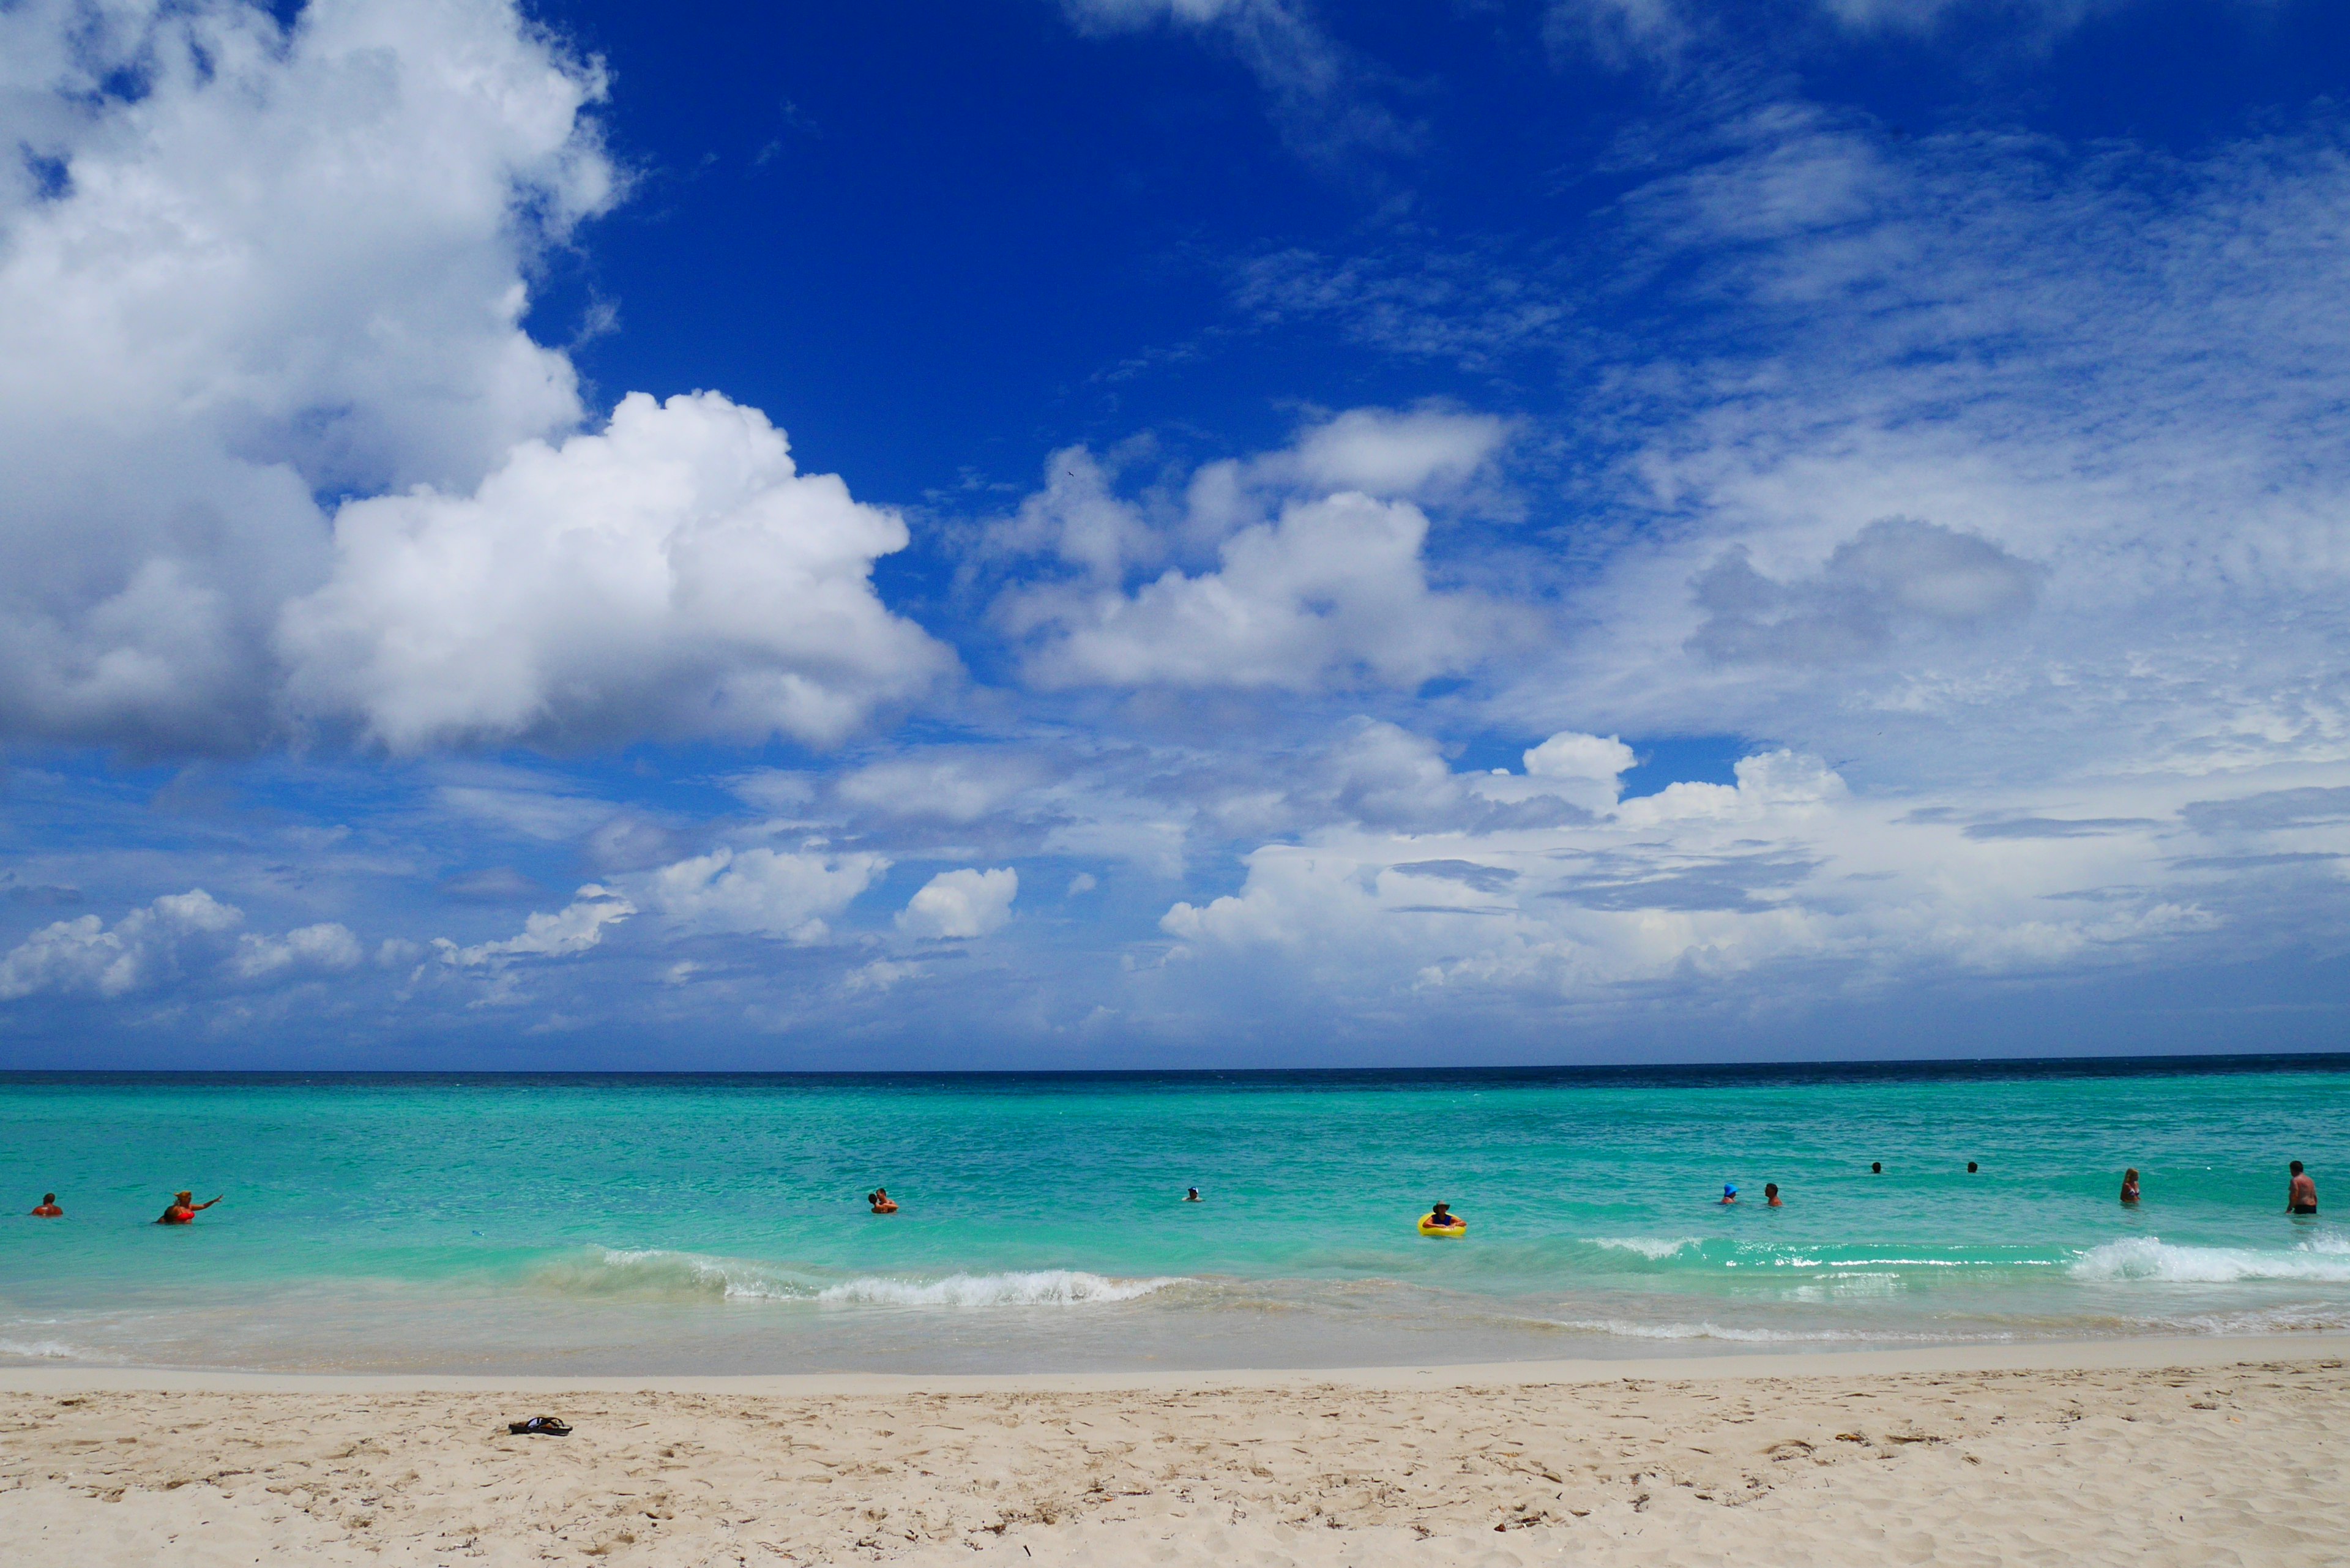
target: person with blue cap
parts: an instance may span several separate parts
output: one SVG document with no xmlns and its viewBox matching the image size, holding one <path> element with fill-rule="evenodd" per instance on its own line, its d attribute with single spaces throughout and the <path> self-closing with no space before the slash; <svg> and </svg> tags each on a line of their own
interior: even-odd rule
<svg viewBox="0 0 2350 1568">
<path fill-rule="evenodd" d="M 1720 1201 L 1724 1205 L 1731 1205 L 1736 1203 L 1738 1190 L 1735 1185 L 1725 1183 L 1723 1189 L 1723 1194 Z"/>
</svg>

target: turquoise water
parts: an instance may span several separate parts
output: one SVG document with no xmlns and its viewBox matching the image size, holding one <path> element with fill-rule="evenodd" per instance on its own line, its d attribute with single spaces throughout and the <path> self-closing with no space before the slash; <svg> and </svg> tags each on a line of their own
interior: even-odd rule
<svg viewBox="0 0 2350 1568">
<path fill-rule="evenodd" d="M 2330 1200 L 2350 1165 L 2350 1060 L 2326 1057 L 2232 1071 L 2172 1064 L 1658 1071 L 890 1077 L 0 1076 L 0 1192 L 18 1212 L 55 1189 L 68 1219 L 0 1220 L 0 1356 L 25 1361 L 331 1369 L 630 1372 L 1326 1365 L 2126 1334 L 2350 1328 L 2350 1230 L 2282 1213 L 2287 1158 L 2303 1158 Z M 146 1223 L 184 1186 L 228 1199 L 181 1230 Z M 1423 1240 L 1413 1221 L 1437 1198 L 1470 1218 L 1465 1241 Z M 2146 1200 L 2133 1212 L 2115 1201 L 2123 1167 L 2141 1169 Z M 868 1216 L 860 1196 L 878 1182 L 904 1205 L 894 1218 Z M 1764 1181 L 1783 1186 L 1786 1208 L 1762 1207 Z"/>
</svg>

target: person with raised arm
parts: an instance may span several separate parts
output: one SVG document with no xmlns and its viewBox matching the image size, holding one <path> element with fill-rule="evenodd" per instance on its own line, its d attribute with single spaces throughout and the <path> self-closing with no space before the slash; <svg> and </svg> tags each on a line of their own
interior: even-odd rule
<svg viewBox="0 0 2350 1568">
<path fill-rule="evenodd" d="M 155 1223 L 161 1225 L 184 1225 L 192 1222 L 196 1213 L 213 1206 L 222 1201 L 224 1195 L 217 1196 L 213 1199 L 202 1204 L 192 1202 L 192 1190 L 182 1190 L 175 1194 L 172 1203 Z"/>
</svg>

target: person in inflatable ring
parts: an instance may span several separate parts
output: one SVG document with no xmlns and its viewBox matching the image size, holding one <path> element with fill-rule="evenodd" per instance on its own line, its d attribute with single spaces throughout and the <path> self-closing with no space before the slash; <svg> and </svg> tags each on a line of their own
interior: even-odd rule
<svg viewBox="0 0 2350 1568">
<path fill-rule="evenodd" d="M 1465 1220 L 1451 1212 L 1449 1203 L 1437 1202 L 1432 1205 L 1430 1212 L 1419 1220 L 1419 1229 L 1425 1233 L 1440 1232 L 1456 1235 L 1465 1233 Z"/>
</svg>

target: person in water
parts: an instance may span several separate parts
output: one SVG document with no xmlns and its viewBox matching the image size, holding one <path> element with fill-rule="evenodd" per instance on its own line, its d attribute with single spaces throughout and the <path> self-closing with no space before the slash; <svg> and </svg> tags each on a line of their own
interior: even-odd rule
<svg viewBox="0 0 2350 1568">
<path fill-rule="evenodd" d="M 47 1218 L 62 1217 L 64 1212 L 57 1203 L 57 1195 L 53 1192 L 45 1194 L 39 1205 L 30 1211 L 31 1216 Z"/>
<path fill-rule="evenodd" d="M 1737 1203 L 1737 1189 L 1735 1186 L 1731 1184 L 1725 1184 L 1720 1202 L 1723 1205 L 1731 1205 Z"/>
<path fill-rule="evenodd" d="M 1967 1165 L 1967 1171 L 1970 1175 L 1978 1173 L 1979 1168 L 1978 1163 L 1970 1160 Z"/>
<path fill-rule="evenodd" d="M 2124 1205 L 2135 1206 L 2140 1202 L 2139 1171 L 2135 1168 L 2130 1168 L 2126 1170 L 2120 1190 L 2119 1201 Z"/>
<path fill-rule="evenodd" d="M 182 1225 L 191 1223 L 195 1214 L 214 1205 L 223 1200 L 222 1195 L 203 1204 L 192 1203 L 192 1190 L 182 1190 L 175 1195 L 172 1203 L 155 1223 L 164 1225 Z"/>
<path fill-rule="evenodd" d="M 888 1214 L 898 1212 L 898 1205 L 888 1196 L 886 1188 L 878 1188 L 867 1196 L 871 1211 L 876 1214 Z"/>
<path fill-rule="evenodd" d="M 1436 1201 L 1423 1222 L 1434 1228 L 1465 1227 L 1465 1220 L 1451 1212 L 1449 1203 Z"/>
<path fill-rule="evenodd" d="M 1870 1168 L 1872 1174 L 1881 1174 L 1883 1168 L 1881 1162 L 1872 1162 Z"/>
<path fill-rule="evenodd" d="M 1779 1189 L 1776 1183 L 1766 1183 L 1764 1193 L 1767 1207 L 1783 1207 Z"/>
<path fill-rule="evenodd" d="M 1184 1201 L 1189 1202 L 1198 1202 L 1202 1201 L 1199 1189 L 1195 1187 L 1187 1188 L 1187 1193 Z"/>
<path fill-rule="evenodd" d="M 2318 1212 L 2317 1195 L 2314 1180 L 2306 1174 L 2302 1161 L 2295 1159 L 2290 1163 L 2290 1180 L 2288 1197 L 2288 1212 L 2294 1215 L 2314 1216 Z"/>
</svg>

